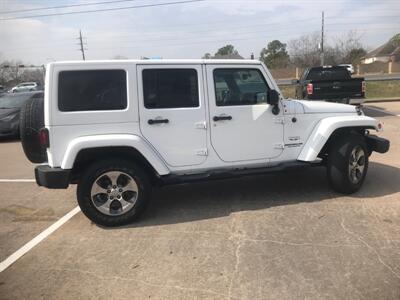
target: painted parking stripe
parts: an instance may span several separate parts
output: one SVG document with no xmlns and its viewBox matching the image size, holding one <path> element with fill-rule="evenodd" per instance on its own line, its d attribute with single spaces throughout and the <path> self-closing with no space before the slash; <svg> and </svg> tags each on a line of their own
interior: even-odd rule
<svg viewBox="0 0 400 300">
<path fill-rule="evenodd" d="M 24 255 L 37 245 L 55 231 L 59 228 L 70 219 L 77 214 L 80 210 L 79 205 L 72 210 L 60 219 L 27 243 L 11 255 L 6 259 L 0 263 L 0 273 L 6 269 Z"/>
<path fill-rule="evenodd" d="M 36 180 L 34 179 L 0 179 L 0 183 L 4 183 L 17 182 L 36 182 Z"/>
</svg>

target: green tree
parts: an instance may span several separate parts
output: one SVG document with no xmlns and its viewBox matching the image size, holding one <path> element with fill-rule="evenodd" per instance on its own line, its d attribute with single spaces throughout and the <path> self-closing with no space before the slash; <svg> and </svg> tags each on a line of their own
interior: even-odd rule
<svg viewBox="0 0 400 300">
<path fill-rule="evenodd" d="M 290 58 L 289 60 L 289 55 L 286 49 L 286 44 L 283 43 L 278 40 L 273 40 L 272 42 L 268 43 L 267 47 L 262 49 L 260 53 L 260 60 L 264 62 L 269 68 L 281 68 L 285 67 L 289 64 Z"/>
<path fill-rule="evenodd" d="M 211 59 L 212 57 L 210 53 L 205 53 L 202 57 L 202 59 Z"/>
<path fill-rule="evenodd" d="M 220 48 L 215 54 L 215 56 L 222 56 L 233 55 L 237 55 L 239 54 L 237 50 L 234 47 L 234 46 L 230 44 Z"/>
<path fill-rule="evenodd" d="M 355 48 L 350 50 L 348 54 L 347 54 L 345 58 L 345 62 L 352 63 L 350 64 L 356 65 L 360 63 L 362 57 L 366 55 L 367 53 L 367 52 L 364 48 L 360 47 L 361 48 Z"/>
</svg>

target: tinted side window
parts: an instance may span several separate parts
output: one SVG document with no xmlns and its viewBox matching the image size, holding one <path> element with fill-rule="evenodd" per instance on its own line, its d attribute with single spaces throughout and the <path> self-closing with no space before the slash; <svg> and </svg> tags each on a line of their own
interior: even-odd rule
<svg viewBox="0 0 400 300">
<path fill-rule="evenodd" d="M 267 95 L 268 87 L 261 73 L 258 69 L 214 69 L 214 79 L 216 98 L 216 105 L 219 106 L 247 105 L 251 105 L 263 103 L 267 103 Z"/>
<path fill-rule="evenodd" d="M 199 107 L 199 97 L 197 71 L 193 69 L 146 69 L 142 72 L 143 78 L 144 102 L 145 107 L 149 109 L 168 108 L 191 107 Z"/>
<path fill-rule="evenodd" d="M 59 73 L 58 86 L 58 106 L 60 111 L 68 112 L 73 111 L 117 110 L 125 109 L 127 106 L 127 95 L 126 72 L 123 70 L 86 70 L 82 71 L 63 71 Z"/>
</svg>

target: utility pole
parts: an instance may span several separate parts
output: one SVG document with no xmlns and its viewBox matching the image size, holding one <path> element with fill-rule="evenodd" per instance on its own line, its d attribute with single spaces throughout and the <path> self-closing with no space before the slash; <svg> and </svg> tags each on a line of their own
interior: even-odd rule
<svg viewBox="0 0 400 300">
<path fill-rule="evenodd" d="M 85 59 L 85 49 L 83 44 L 83 40 L 81 30 L 79 32 L 79 39 L 78 37 L 80 44 L 79 42 L 80 48 L 81 53 L 82 51 L 82 57 L 84 61 Z"/>
<path fill-rule="evenodd" d="M 322 21 L 321 36 L 320 51 L 321 51 L 320 55 L 321 61 L 321 66 L 325 65 L 324 64 L 324 11 L 322 11 Z"/>
</svg>

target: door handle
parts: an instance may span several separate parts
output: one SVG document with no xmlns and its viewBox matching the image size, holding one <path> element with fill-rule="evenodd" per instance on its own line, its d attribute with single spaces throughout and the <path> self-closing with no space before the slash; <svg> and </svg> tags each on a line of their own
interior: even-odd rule
<svg viewBox="0 0 400 300">
<path fill-rule="evenodd" d="M 148 122 L 149 126 L 150 125 L 156 124 L 169 123 L 169 120 L 167 119 L 149 119 Z"/>
<path fill-rule="evenodd" d="M 213 117 L 213 121 L 217 122 L 215 121 L 228 120 L 232 120 L 232 116 L 226 116 L 222 115 L 224 116 L 215 116 Z"/>
</svg>

